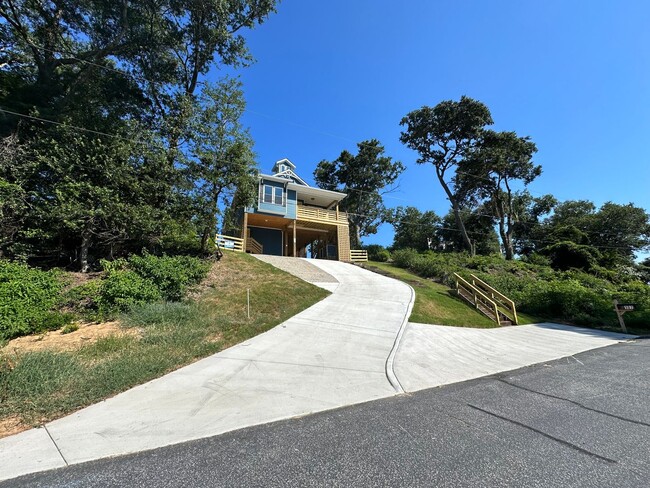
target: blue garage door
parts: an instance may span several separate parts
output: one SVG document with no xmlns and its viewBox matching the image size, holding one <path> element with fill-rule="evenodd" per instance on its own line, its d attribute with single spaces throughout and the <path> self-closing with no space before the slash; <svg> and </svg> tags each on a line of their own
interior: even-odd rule
<svg viewBox="0 0 650 488">
<path fill-rule="evenodd" d="M 282 231 L 277 229 L 273 229 L 254 227 L 250 227 L 250 236 L 262 245 L 264 254 L 283 256 L 283 238 Z"/>
</svg>

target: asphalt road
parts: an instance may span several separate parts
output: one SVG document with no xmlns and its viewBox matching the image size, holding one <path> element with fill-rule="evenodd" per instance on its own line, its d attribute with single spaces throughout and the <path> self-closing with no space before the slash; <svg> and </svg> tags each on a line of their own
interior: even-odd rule
<svg viewBox="0 0 650 488">
<path fill-rule="evenodd" d="M 568 358 L 507 373 L 252 428 L 210 438 L 128 456 L 92 462 L 2 482 L 0 487 L 190 487 L 195 486 L 238 487 L 386 486 L 405 487 L 431 486 L 440 487 L 649 487 L 650 478 L 650 340 L 639 340 L 590 351 Z"/>
</svg>

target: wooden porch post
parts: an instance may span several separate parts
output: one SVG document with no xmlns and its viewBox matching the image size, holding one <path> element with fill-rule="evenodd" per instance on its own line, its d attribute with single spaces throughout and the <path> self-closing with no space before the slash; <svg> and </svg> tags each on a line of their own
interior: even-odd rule
<svg viewBox="0 0 650 488">
<path fill-rule="evenodd" d="M 336 207 L 336 219 L 338 223 L 340 217 L 339 214 L 339 205 L 337 202 Z"/>
<path fill-rule="evenodd" d="M 289 230 L 289 226 L 287 225 L 284 230 L 283 233 L 284 237 L 283 242 L 283 250 L 282 254 L 283 256 L 287 256 L 289 255 L 288 242 Z"/>
<path fill-rule="evenodd" d="M 243 240 L 242 244 L 243 250 L 245 253 L 247 250 L 247 236 L 248 232 L 247 231 L 248 213 L 244 211 L 244 215 L 242 229 L 242 233 L 241 237 Z"/>
<path fill-rule="evenodd" d="M 296 220 L 293 220 L 293 257 L 296 257 Z"/>
</svg>

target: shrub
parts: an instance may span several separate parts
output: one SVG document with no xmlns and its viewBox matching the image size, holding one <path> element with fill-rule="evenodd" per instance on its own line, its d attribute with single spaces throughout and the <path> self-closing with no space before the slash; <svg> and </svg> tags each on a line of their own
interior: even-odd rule
<svg viewBox="0 0 650 488">
<path fill-rule="evenodd" d="M 387 262 L 390 258 L 390 253 L 384 246 L 375 244 L 371 244 L 364 247 L 368 254 L 368 259 L 372 261 Z"/>
<path fill-rule="evenodd" d="M 61 334 L 68 334 L 76 331 L 79 329 L 79 325 L 77 324 L 72 323 L 65 326 L 61 329 Z"/>
<path fill-rule="evenodd" d="M 97 279 L 94 279 L 66 291 L 60 301 L 61 306 L 68 309 L 85 316 L 92 316 L 93 312 L 97 310 L 99 301 L 101 281 Z"/>
<path fill-rule="evenodd" d="M 379 262 L 387 262 L 391 259 L 391 255 L 389 251 L 387 249 L 383 249 L 379 251 L 378 251 L 376 255 L 375 256 L 375 260 Z"/>
<path fill-rule="evenodd" d="M 42 271 L 23 264 L 4 261 L 0 261 L 0 337 L 6 339 L 54 328 L 59 321 L 66 319 L 57 318 L 57 313 L 52 310 L 57 302 L 57 298 L 62 286 L 57 272 L 51 271 Z"/>
<path fill-rule="evenodd" d="M 395 250 L 392 255 L 394 263 L 398 266 L 402 268 L 408 269 L 412 269 L 415 262 L 419 257 L 418 252 L 413 249 L 408 248 L 404 249 Z"/>
<path fill-rule="evenodd" d="M 188 256 L 168 256 L 164 255 L 160 257 L 146 253 L 141 256 L 132 256 L 128 262 L 130 268 L 143 278 L 153 282 L 160 291 L 163 298 L 170 301 L 179 301 L 185 292 L 187 287 L 200 282 L 205 276 L 209 269 L 209 263 L 197 258 Z"/>
<path fill-rule="evenodd" d="M 131 270 L 116 270 L 108 273 L 106 277 L 102 282 L 99 290 L 98 303 L 100 311 L 104 313 L 109 313 L 117 311 L 126 311 L 136 305 L 157 301 L 162 298 L 161 293 L 154 283 Z"/>
<path fill-rule="evenodd" d="M 542 251 L 550 260 L 552 268 L 563 270 L 574 268 L 587 270 L 596 265 L 602 257 L 600 253 L 597 249 L 590 246 L 578 244 L 570 241 L 562 241 L 547 247 Z"/>
</svg>

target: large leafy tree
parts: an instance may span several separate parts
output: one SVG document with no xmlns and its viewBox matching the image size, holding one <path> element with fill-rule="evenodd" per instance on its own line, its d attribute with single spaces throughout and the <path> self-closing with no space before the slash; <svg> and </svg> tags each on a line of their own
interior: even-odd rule
<svg viewBox="0 0 650 488">
<path fill-rule="evenodd" d="M 393 249 L 413 248 L 419 251 L 424 251 L 430 248 L 430 243 L 437 248 L 439 228 L 442 220 L 434 211 L 421 211 L 415 207 L 409 206 L 405 207 L 398 207 L 390 211 L 388 220 L 394 227 L 394 234 Z"/>
<path fill-rule="evenodd" d="M 549 206 L 550 195 L 545 197 L 546 202 L 538 201 L 537 209 L 541 209 L 540 216 L 552 209 L 552 214 L 543 220 L 533 219 L 530 226 L 523 226 L 515 231 L 519 244 L 526 254 L 534 251 L 559 257 L 563 267 L 584 267 L 585 259 L 572 259 L 579 254 L 589 257 L 589 266 L 596 264 L 607 267 L 632 266 L 636 253 L 650 249 L 650 216 L 644 209 L 631 204 L 619 204 L 607 202 L 598 208 L 589 200 L 570 200 Z M 530 208 L 535 212 L 535 204 Z"/>
<path fill-rule="evenodd" d="M 489 109 L 483 103 L 463 95 L 459 101 L 448 100 L 440 103 L 434 107 L 424 106 L 407 114 L 399 124 L 406 127 L 399 138 L 406 146 L 418 152 L 417 164 L 432 164 L 437 178 L 451 204 L 456 227 L 459 231 L 466 249 L 473 255 L 476 251 L 473 241 L 468 232 L 462 218 L 463 200 L 451 183 L 456 167 L 473 152 L 486 126 L 493 123 Z"/>
<path fill-rule="evenodd" d="M 493 214 L 497 221 L 500 236 L 506 260 L 514 259 L 513 226 L 519 219 L 517 204 L 517 193 L 512 186 L 518 182 L 526 186 L 541 174 L 541 166 L 533 164 L 532 158 L 537 149 L 529 137 L 519 137 L 515 132 L 499 132 L 485 130 L 474 148 L 467 157 L 459 162 L 455 180 L 458 191 L 464 198 L 473 199 L 484 202 L 484 206 Z"/>
<path fill-rule="evenodd" d="M 90 267 L 90 252 L 106 256 L 156 245 L 164 232 L 165 221 L 169 218 L 164 203 L 169 197 L 171 189 L 163 149 L 152 136 L 145 143 L 146 131 L 139 132 L 140 139 L 120 139 L 107 141 L 105 137 L 83 134 L 63 126 L 52 133 L 50 138 L 39 139 L 29 154 L 38 164 L 38 187 L 32 194 L 33 211 L 26 225 L 26 240 L 43 255 L 75 261 L 83 273 Z"/>
<path fill-rule="evenodd" d="M 186 165 L 186 173 L 191 183 L 190 195 L 195 206 L 196 223 L 201 235 L 201 250 L 207 253 L 210 240 L 214 240 L 219 218 L 230 205 L 237 190 L 239 204 L 244 205 L 251 202 L 255 189 L 255 179 L 256 166 L 253 150 L 253 142 L 248 130 L 243 127 L 240 120 L 245 108 L 241 82 L 232 78 L 227 78 L 214 85 L 206 85 L 203 89 L 191 121 L 191 126 L 194 136 L 190 146 L 190 153 Z"/>
<path fill-rule="evenodd" d="M 463 208 L 461 211 L 461 217 L 466 226 L 471 237 L 475 254 L 482 255 L 488 255 L 499 253 L 500 249 L 498 237 L 494 229 L 495 222 L 491 214 L 484 208 L 479 206 L 475 209 Z M 467 251 L 465 241 L 462 234 L 455 225 L 456 217 L 452 209 L 443 218 L 438 234 L 438 243 L 440 249 L 447 252 L 460 252 Z"/>
<path fill-rule="evenodd" d="M 194 225 L 204 225 L 209 207 L 196 205 L 196 196 L 204 192 L 203 179 L 192 177 L 200 172 L 186 164 L 188 156 L 192 164 L 209 159 L 207 152 L 218 149 L 205 141 L 211 126 L 196 128 L 196 106 L 205 107 L 205 98 L 199 99 L 204 74 L 216 65 L 244 66 L 252 60 L 241 32 L 263 22 L 274 9 L 276 0 L 117 0 L 113 2 L 5 0 L 0 2 L 0 136 L 14 135 L 23 153 L 14 165 L 0 165 L 0 191 L 6 204 L 2 204 L 0 247 L 8 253 L 46 256 L 73 259 L 85 270 L 93 256 L 158 246 L 162 242 L 181 242 L 168 232 L 196 236 Z M 196 184 L 196 189 L 186 187 L 188 181 Z M 238 157 L 232 149 L 227 156 Z"/>
<path fill-rule="evenodd" d="M 324 189 L 347 193 L 347 197 L 341 202 L 342 209 L 348 212 L 348 218 L 350 223 L 351 245 L 358 248 L 361 244 L 361 237 L 376 233 L 378 227 L 386 218 L 386 208 L 383 202 L 383 195 L 387 192 L 392 190 L 398 178 L 405 168 L 402 163 L 384 155 L 385 151 L 384 147 L 376 138 L 357 143 L 358 151 L 356 155 L 344 150 L 336 160 L 332 161 L 323 160 L 318 164 L 314 174 L 314 178 L 318 186 Z"/>
<path fill-rule="evenodd" d="M 520 255 L 530 256 L 539 247 L 539 243 L 545 241 L 546 237 L 546 232 L 543 226 L 543 220 L 553 209 L 558 204 L 557 200 L 554 196 L 549 194 L 538 197 L 531 195 L 528 191 L 524 190 L 516 195 L 514 202 L 515 211 L 518 218 L 513 224 L 513 241 L 515 248 L 515 252 Z"/>
<path fill-rule="evenodd" d="M 38 2 L 27 0 L 6 0 L 0 3 L 0 66 L 7 77 L 2 85 L 11 87 L 1 102 L 23 110 L 36 108 L 39 113 L 47 112 L 49 117 L 55 116 L 89 86 L 96 73 L 123 75 L 135 80 L 150 113 L 165 114 L 175 109 L 179 96 L 193 95 L 201 78 L 216 60 L 229 65 L 244 64 L 252 60 L 241 31 L 264 21 L 275 6 L 276 0 L 163 0 L 154 2 L 143 0 L 118 0 L 111 2 Z"/>
</svg>

